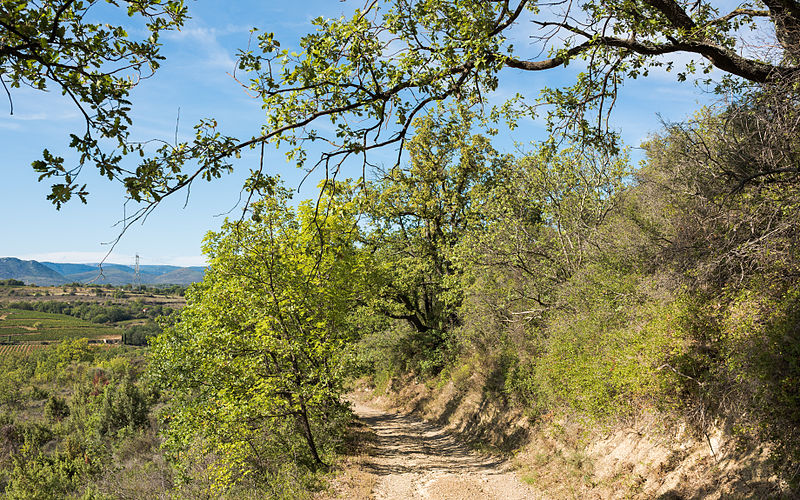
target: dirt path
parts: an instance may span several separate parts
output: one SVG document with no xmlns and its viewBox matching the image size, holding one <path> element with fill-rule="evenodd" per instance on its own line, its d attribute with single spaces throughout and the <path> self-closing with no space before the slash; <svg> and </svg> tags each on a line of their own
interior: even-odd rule
<svg viewBox="0 0 800 500">
<path fill-rule="evenodd" d="M 499 499 L 508 500 L 545 498 L 541 493 L 522 482 L 510 468 L 509 464 L 500 458 L 480 454 L 473 451 L 442 429 L 414 417 L 378 409 L 363 402 L 353 401 L 355 411 L 362 421 L 378 435 L 373 452 L 365 459 L 363 466 L 377 476 L 371 497 L 375 499 L 423 499 L 440 500 L 449 499 L 470 500 Z"/>
</svg>

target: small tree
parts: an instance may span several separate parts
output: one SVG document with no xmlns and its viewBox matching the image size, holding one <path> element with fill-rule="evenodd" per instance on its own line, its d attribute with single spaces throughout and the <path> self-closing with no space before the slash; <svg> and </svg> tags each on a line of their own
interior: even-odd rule
<svg viewBox="0 0 800 500">
<path fill-rule="evenodd" d="M 251 206 L 251 221 L 226 222 L 220 232 L 208 234 L 204 247 L 210 263 L 203 282 L 191 287 L 179 321 L 154 340 L 152 369 L 157 379 L 173 396 L 173 406 L 167 414 L 169 445 L 183 450 L 200 440 L 216 458 L 216 472 L 223 483 L 234 482 L 254 471 L 273 475 L 293 462 L 310 471 L 324 465 L 324 457 L 337 436 L 345 406 L 340 402 L 345 354 L 355 334 L 348 321 L 348 313 L 361 292 L 366 269 L 363 254 L 354 245 L 359 230 L 355 220 L 356 206 L 349 200 L 350 188 L 337 182 L 324 188 L 324 194 L 317 205 L 305 201 L 296 211 L 288 206 L 288 193 L 283 189 Z"/>
</svg>

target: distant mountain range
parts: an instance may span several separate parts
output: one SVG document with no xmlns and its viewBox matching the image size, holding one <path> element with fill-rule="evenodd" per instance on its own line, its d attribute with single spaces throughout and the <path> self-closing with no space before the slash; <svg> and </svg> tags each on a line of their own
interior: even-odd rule
<svg viewBox="0 0 800 500">
<path fill-rule="evenodd" d="M 2 257 L 0 261 L 0 279 L 15 279 L 30 284 L 45 286 L 60 285 L 72 282 L 117 285 L 136 284 L 136 277 L 134 268 L 117 264 L 103 264 L 101 276 L 99 264 L 85 264 L 27 261 L 12 257 Z M 173 284 L 186 285 L 203 280 L 205 267 L 183 267 L 164 265 L 140 265 L 140 279 L 142 284 L 153 285 Z"/>
</svg>

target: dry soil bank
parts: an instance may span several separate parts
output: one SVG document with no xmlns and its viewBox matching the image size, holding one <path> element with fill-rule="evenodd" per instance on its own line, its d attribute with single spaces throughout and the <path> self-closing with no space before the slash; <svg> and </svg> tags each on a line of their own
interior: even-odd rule
<svg viewBox="0 0 800 500">
<path fill-rule="evenodd" d="M 371 444 L 349 459 L 328 498 L 414 499 L 516 499 L 561 498 L 588 499 L 627 498 L 673 500 L 681 499 L 764 498 L 793 498 L 770 470 L 767 448 L 742 449 L 722 428 L 709 429 L 708 435 L 694 436 L 679 424 L 665 425 L 653 414 L 610 428 L 592 427 L 560 418 L 531 425 L 519 411 L 505 407 L 481 390 L 480 375 L 476 374 L 471 384 L 457 388 L 451 383 L 436 389 L 408 380 L 395 385 L 390 397 L 370 398 L 371 392 L 362 390 L 353 394 L 352 401 L 362 424 L 372 435 Z M 515 447 L 514 457 L 505 461 L 497 455 L 480 454 L 463 442 L 477 438 L 482 442 L 504 448 Z"/>
</svg>

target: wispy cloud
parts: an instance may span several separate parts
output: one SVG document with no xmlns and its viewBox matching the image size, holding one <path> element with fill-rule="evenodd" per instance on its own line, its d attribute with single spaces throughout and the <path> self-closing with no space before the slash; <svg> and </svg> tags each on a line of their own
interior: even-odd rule
<svg viewBox="0 0 800 500">
<path fill-rule="evenodd" d="M 19 96 L 14 96 L 15 107 L 13 115 L 4 113 L 0 114 L 0 128 L 15 130 L 19 129 L 23 126 L 27 127 L 32 126 L 38 127 L 40 124 L 27 124 L 27 122 L 61 122 L 74 120 L 79 117 L 78 111 L 64 108 L 65 104 L 56 98 L 51 98 L 47 96 L 48 101 L 43 105 L 42 101 L 43 95 L 33 96 L 26 94 L 22 94 Z M 19 109 L 39 109 L 39 111 L 31 112 L 20 112 Z M 42 111 L 44 106 L 47 111 Z"/>
<path fill-rule="evenodd" d="M 63 251 L 61 252 L 55 252 L 35 253 L 17 256 L 24 260 L 30 260 L 54 262 L 67 263 L 98 263 L 106 257 L 106 252 L 100 252 L 96 251 L 92 252 L 78 251 Z M 135 261 L 135 256 L 113 253 L 105 261 L 109 263 L 115 263 L 129 265 Z"/>
<path fill-rule="evenodd" d="M 37 121 L 50 119 L 53 117 L 43 112 L 37 112 L 39 113 L 23 114 L 18 113 L 13 115 L 12 119 L 16 120 L 27 121 Z"/>
<path fill-rule="evenodd" d="M 21 127 L 18 123 L 14 123 L 6 120 L 0 120 L 0 129 L 13 130 L 19 130 L 22 128 Z"/>
<path fill-rule="evenodd" d="M 65 251 L 61 252 L 51 252 L 24 254 L 16 257 L 23 260 L 33 260 L 41 262 L 74 263 L 97 263 L 103 260 L 106 256 L 106 252 L 88 251 Z M 207 261 L 205 256 L 201 255 L 191 256 L 151 257 L 142 257 L 139 262 L 143 265 L 172 265 L 181 267 L 198 266 L 207 266 Z M 135 255 L 124 254 L 113 252 L 104 262 L 108 264 L 118 264 L 131 266 L 135 264 Z"/>
<path fill-rule="evenodd" d="M 159 264 L 171 265 L 183 267 L 202 266 L 207 266 L 208 264 L 206 257 L 202 255 L 196 256 L 184 256 L 167 258 L 159 260 Z"/>
<path fill-rule="evenodd" d="M 216 28 L 207 27 L 194 24 L 183 28 L 179 31 L 170 32 L 167 37 L 179 43 L 190 45 L 192 51 L 203 55 L 199 64 L 207 68 L 216 69 L 223 69 L 231 72 L 237 63 L 232 56 L 230 51 L 223 46 L 219 41 L 219 37 L 223 35 L 239 31 L 240 28 L 230 28 L 233 32 L 226 29 L 221 30 Z"/>
</svg>

